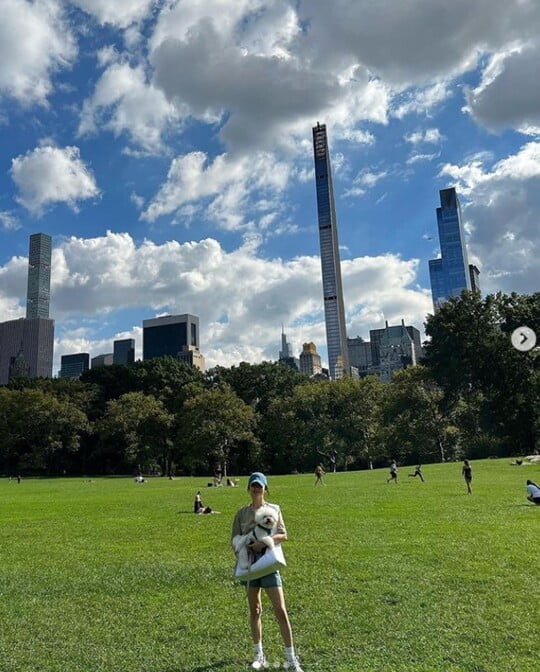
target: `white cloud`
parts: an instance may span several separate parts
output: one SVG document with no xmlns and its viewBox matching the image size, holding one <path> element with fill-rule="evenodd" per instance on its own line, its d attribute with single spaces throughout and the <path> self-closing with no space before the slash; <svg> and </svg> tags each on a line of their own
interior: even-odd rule
<svg viewBox="0 0 540 672">
<path fill-rule="evenodd" d="M 101 24 L 109 23 L 120 28 L 125 28 L 134 22 L 140 21 L 148 14 L 155 0 L 70 0 L 76 5 L 86 12 L 93 15 Z"/>
<path fill-rule="evenodd" d="M 178 120 L 179 114 L 175 107 L 167 101 L 162 91 L 147 83 L 143 66 L 131 67 L 127 62 L 110 62 L 117 57 L 114 51 L 101 52 L 100 60 L 110 64 L 98 81 L 91 97 L 84 102 L 79 129 L 79 136 L 95 132 L 100 126 L 112 132 L 117 136 L 127 132 L 133 142 L 145 152 L 152 153 L 163 151 L 162 134 L 172 123 Z"/>
<path fill-rule="evenodd" d="M 413 153 L 406 161 L 407 165 L 411 165 L 419 162 L 430 161 L 440 156 L 440 152 L 438 153 L 425 154 L 419 153 Z"/>
<path fill-rule="evenodd" d="M 538 263 L 540 256 L 540 239 L 537 214 L 540 210 L 540 142 L 531 142 L 524 145 L 517 153 L 497 162 L 489 169 L 485 169 L 481 160 L 477 159 L 462 165 L 444 164 L 440 175 L 452 177 L 460 194 L 469 199 L 464 211 L 470 235 L 469 243 L 472 254 L 477 261 L 482 272 L 480 280 L 483 291 L 503 290 L 530 293 L 537 291 L 540 284 L 540 274 Z"/>
<path fill-rule="evenodd" d="M 36 0 L 32 3 L 25 0 L 2 0 L 0 28 L 0 91 L 16 99 L 23 104 L 38 103 L 44 104 L 52 89 L 51 76 L 58 70 L 70 66 L 76 55 L 76 46 L 61 4 L 55 0 Z"/>
<path fill-rule="evenodd" d="M 74 146 L 68 146 L 64 148 L 49 146 L 41 146 L 13 159 L 10 173 L 19 191 L 19 195 L 16 200 L 34 214 L 38 214 L 50 204 L 65 202 L 76 211 L 78 201 L 96 197 L 100 194 L 91 171 L 80 158 L 80 150 Z"/>
<path fill-rule="evenodd" d="M 21 228 L 21 225 L 18 220 L 16 216 L 14 216 L 12 212 L 8 211 L 0 211 L 0 224 L 4 230 L 11 231 Z"/>
<path fill-rule="evenodd" d="M 440 143 L 444 138 L 444 137 L 437 128 L 428 128 L 428 129 L 416 131 L 408 135 L 404 136 L 405 141 L 415 145 L 423 143 L 427 143 L 436 144 Z"/>
<path fill-rule="evenodd" d="M 279 162 L 271 154 L 259 153 L 249 156 L 232 156 L 225 154 L 219 155 L 210 163 L 206 154 L 202 152 L 194 152 L 174 158 L 171 164 L 166 181 L 143 213 L 141 218 L 152 222 L 161 216 L 175 212 L 182 206 L 207 200 L 206 216 L 228 230 L 243 228 L 247 225 L 246 216 L 252 206 L 255 211 L 278 209 L 282 206 L 272 197 L 286 188 L 291 166 L 283 162 Z"/>
<path fill-rule="evenodd" d="M 429 115 L 435 107 L 451 96 L 452 92 L 448 83 L 444 81 L 440 81 L 426 87 L 408 89 L 405 93 L 396 95 L 393 102 L 392 115 L 400 119 L 409 114 L 425 114 Z"/>
<path fill-rule="evenodd" d="M 162 312 L 179 313 L 191 312 L 201 317 L 201 348 L 210 364 L 232 364 L 244 359 L 251 361 L 277 357 L 281 322 L 292 326 L 286 330 L 297 345 L 313 339 L 322 348 L 324 341 L 324 320 L 319 258 L 312 255 L 286 260 L 260 258 L 254 241 L 228 253 L 214 239 L 180 243 L 173 241 L 158 245 L 148 240 L 137 246 L 130 235 L 109 233 L 105 236 L 91 239 L 71 238 L 54 248 L 52 264 L 51 311 L 59 325 L 66 324 L 65 347 L 85 347 L 93 354 L 110 350 L 112 341 L 105 343 L 98 328 L 69 336 L 69 321 L 100 317 L 96 324 L 113 321 L 115 311 L 135 308 L 146 309 L 148 318 Z M 343 262 L 344 291 L 347 313 L 355 326 L 377 327 L 380 323 L 370 324 L 361 316 L 364 308 L 393 320 L 402 316 L 419 326 L 431 304 L 428 292 L 414 289 L 418 260 L 405 260 L 389 255 L 351 259 Z M 0 269 L 2 288 L 11 287 L 0 296 L 8 300 L 24 291 L 26 260 L 13 260 Z"/>
<path fill-rule="evenodd" d="M 368 169 L 364 169 L 357 174 L 352 183 L 352 186 L 344 192 L 344 197 L 360 197 L 364 195 L 368 189 L 372 188 L 380 181 L 388 176 L 388 172 L 386 171 L 375 172 Z"/>
<path fill-rule="evenodd" d="M 512 48 L 494 55 L 484 70 L 481 83 L 475 88 L 466 92 L 468 105 L 467 109 L 478 122 L 495 131 L 508 127 L 516 128 L 528 134 L 538 134 L 540 127 L 540 87 L 538 83 L 538 77 L 540 58 L 540 39 L 522 47 Z"/>
</svg>

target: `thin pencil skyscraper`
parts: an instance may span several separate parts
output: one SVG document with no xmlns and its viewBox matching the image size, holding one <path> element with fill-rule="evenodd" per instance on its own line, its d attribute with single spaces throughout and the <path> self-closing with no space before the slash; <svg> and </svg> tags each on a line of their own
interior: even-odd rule
<svg viewBox="0 0 540 672">
<path fill-rule="evenodd" d="M 29 249 L 29 267 L 28 274 L 26 318 L 33 318 L 40 317 L 49 318 L 50 290 L 51 260 L 52 237 L 43 233 L 37 233 L 30 236 Z"/>
<path fill-rule="evenodd" d="M 328 358 L 330 378 L 335 379 L 350 373 L 342 283 L 338 236 L 331 168 L 325 124 L 318 124 L 313 129 L 313 139 L 320 247 Z"/>
</svg>

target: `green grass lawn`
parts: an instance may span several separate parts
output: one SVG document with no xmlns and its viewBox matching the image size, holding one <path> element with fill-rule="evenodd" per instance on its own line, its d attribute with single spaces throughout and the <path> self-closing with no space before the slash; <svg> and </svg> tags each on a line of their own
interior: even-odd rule
<svg viewBox="0 0 540 672">
<path fill-rule="evenodd" d="M 289 567 L 284 572 L 284 587 L 297 647 L 305 671 L 526 672 L 539 669 L 540 508 L 525 502 L 525 479 L 540 481 L 540 467 L 509 467 L 509 460 L 473 461 L 473 496 L 467 496 L 458 463 L 424 467 L 426 483 L 406 476 L 413 469 L 400 468 L 400 483 L 386 485 L 387 470 L 327 474 L 325 487 L 314 487 L 313 475 L 270 477 L 270 500 L 281 504 L 290 539 L 284 547 Z M 0 481 L 0 672 L 229 672 L 249 669 L 251 648 L 244 592 L 232 579 L 233 557 L 229 547 L 230 527 L 235 511 L 248 500 L 245 477 L 239 489 L 205 487 L 208 479 L 154 479 L 136 486 L 131 479 L 100 478 L 91 483 L 67 479 Z M 284 660 L 278 629 L 265 598 L 264 648 L 271 663 Z M 191 513 L 194 494 L 200 487 L 205 503 L 220 511 L 222 515 L 196 516 Z"/>
</svg>

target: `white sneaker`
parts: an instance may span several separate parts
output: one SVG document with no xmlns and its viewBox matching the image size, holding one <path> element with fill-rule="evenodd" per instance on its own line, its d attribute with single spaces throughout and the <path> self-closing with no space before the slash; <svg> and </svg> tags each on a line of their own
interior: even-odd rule
<svg viewBox="0 0 540 672">
<path fill-rule="evenodd" d="M 264 654 L 261 654 L 257 655 L 251 666 L 253 670 L 258 670 L 267 669 L 269 666 Z"/>
<path fill-rule="evenodd" d="M 303 672 L 303 671 L 300 665 L 298 658 L 295 658 L 294 661 L 290 661 L 286 663 L 285 664 L 285 669 L 291 670 L 293 672 Z"/>
</svg>

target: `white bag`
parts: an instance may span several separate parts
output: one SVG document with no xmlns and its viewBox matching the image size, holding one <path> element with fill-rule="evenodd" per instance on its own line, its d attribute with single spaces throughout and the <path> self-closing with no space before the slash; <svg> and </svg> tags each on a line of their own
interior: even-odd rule
<svg viewBox="0 0 540 672">
<path fill-rule="evenodd" d="M 257 579 L 272 573 L 285 567 L 286 563 L 281 545 L 279 544 L 272 549 L 268 548 L 261 558 L 247 568 L 241 568 L 237 566 L 235 572 L 235 578 L 247 581 Z"/>
</svg>

